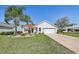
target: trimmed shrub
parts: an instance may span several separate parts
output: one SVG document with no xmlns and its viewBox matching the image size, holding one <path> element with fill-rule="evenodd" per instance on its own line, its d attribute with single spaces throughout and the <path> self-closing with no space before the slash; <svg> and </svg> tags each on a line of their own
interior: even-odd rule
<svg viewBox="0 0 79 59">
<path fill-rule="evenodd" d="M 14 32 L 1 32 L 0 35 L 13 35 Z"/>
<path fill-rule="evenodd" d="M 21 36 L 25 36 L 27 34 L 25 33 L 21 33 Z"/>
<path fill-rule="evenodd" d="M 17 31 L 17 34 L 22 34 L 22 31 Z"/>
</svg>

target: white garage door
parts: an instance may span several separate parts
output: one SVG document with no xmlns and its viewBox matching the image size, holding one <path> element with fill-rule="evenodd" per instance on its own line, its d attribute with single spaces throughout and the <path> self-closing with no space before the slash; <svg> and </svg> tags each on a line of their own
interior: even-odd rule
<svg viewBox="0 0 79 59">
<path fill-rule="evenodd" d="M 44 31 L 44 33 L 53 33 L 53 34 L 57 31 L 55 29 L 49 28 L 45 28 Z"/>
</svg>

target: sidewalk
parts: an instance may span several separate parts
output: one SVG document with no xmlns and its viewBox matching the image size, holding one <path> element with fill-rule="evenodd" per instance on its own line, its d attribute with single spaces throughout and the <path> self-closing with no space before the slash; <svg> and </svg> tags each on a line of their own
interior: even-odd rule
<svg viewBox="0 0 79 59">
<path fill-rule="evenodd" d="M 59 34 L 45 34 L 48 36 L 61 44 L 71 50 L 78 54 L 79 52 L 79 38 L 75 37 L 68 36 Z"/>
</svg>

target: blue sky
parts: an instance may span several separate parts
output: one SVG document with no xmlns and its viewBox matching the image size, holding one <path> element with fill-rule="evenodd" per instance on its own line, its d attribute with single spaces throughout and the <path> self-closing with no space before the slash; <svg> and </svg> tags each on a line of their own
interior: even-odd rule
<svg viewBox="0 0 79 59">
<path fill-rule="evenodd" d="M 44 20 L 47 20 L 49 23 L 54 24 L 56 21 L 58 19 L 65 16 L 69 16 L 68 17 L 71 23 L 75 23 L 79 25 L 79 6 L 77 5 L 29 5 L 24 7 L 26 7 L 26 10 L 24 10 L 24 13 L 30 16 L 32 21 L 36 24 Z M 3 22 L 4 20 L 5 7 L 6 8 L 9 6 L 0 6 L 0 22 Z"/>
</svg>

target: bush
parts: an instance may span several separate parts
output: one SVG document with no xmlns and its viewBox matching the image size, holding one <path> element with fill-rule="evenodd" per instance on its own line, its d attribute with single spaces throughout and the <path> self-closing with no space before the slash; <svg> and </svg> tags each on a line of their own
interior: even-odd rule
<svg viewBox="0 0 79 59">
<path fill-rule="evenodd" d="M 13 32 L 1 32 L 0 35 L 13 35 Z"/>
<path fill-rule="evenodd" d="M 0 35 L 13 35 L 15 33 L 13 32 L 1 32 Z M 21 34 L 22 32 L 23 31 L 18 31 L 17 34 Z"/>
<path fill-rule="evenodd" d="M 22 33 L 21 36 L 25 36 L 26 34 L 27 33 Z"/>
<path fill-rule="evenodd" d="M 22 34 L 22 31 L 17 31 L 17 34 Z"/>
</svg>

